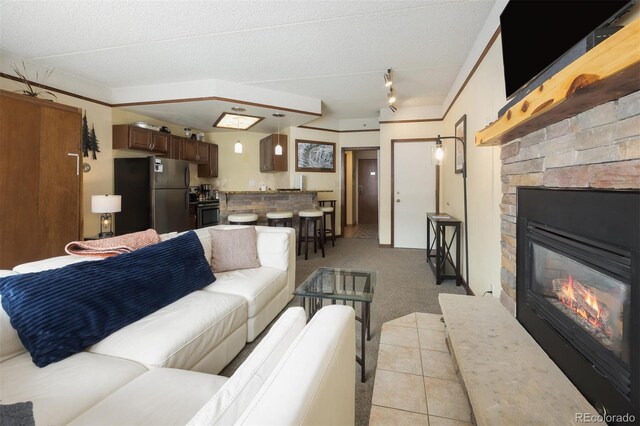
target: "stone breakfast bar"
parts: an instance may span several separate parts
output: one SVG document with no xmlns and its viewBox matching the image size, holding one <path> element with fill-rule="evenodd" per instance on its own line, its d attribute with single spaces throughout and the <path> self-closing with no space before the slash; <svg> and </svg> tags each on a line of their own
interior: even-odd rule
<svg viewBox="0 0 640 426">
<path fill-rule="evenodd" d="M 293 219 L 294 227 L 297 228 L 298 220 L 298 212 L 301 210 L 313 209 L 317 207 L 318 197 L 318 193 L 323 192 L 333 192 L 330 190 L 270 190 L 266 191 L 219 191 L 221 223 L 225 224 L 228 223 L 227 217 L 231 214 L 244 213 L 254 213 L 258 215 L 258 225 L 266 225 L 267 220 L 266 213 L 277 211 L 291 211 L 294 215 Z"/>
</svg>

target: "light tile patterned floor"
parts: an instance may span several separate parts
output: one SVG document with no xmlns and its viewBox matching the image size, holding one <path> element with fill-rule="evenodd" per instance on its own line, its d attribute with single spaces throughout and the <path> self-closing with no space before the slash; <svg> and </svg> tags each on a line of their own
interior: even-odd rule
<svg viewBox="0 0 640 426">
<path fill-rule="evenodd" d="M 452 358 L 448 351 L 444 334 L 444 324 L 440 321 L 441 315 L 418 313 L 413 313 L 383 324 L 382 328 L 369 425 L 420 425 L 467 426 L 471 425 L 471 413 L 468 400 L 460 382 Z"/>
</svg>

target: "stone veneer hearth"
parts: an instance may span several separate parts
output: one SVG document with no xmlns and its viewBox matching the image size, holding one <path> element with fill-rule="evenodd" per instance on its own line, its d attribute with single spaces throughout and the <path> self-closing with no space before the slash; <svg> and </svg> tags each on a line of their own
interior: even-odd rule
<svg viewBox="0 0 640 426">
<path fill-rule="evenodd" d="M 598 106 L 510 142 L 502 146 L 501 153 L 502 166 L 501 171 L 502 188 L 501 215 L 501 302 L 511 313 L 515 315 L 516 279 L 516 223 L 517 211 L 516 188 L 520 186 L 562 188 L 640 189 L 640 90 L 627 96 Z"/>
</svg>

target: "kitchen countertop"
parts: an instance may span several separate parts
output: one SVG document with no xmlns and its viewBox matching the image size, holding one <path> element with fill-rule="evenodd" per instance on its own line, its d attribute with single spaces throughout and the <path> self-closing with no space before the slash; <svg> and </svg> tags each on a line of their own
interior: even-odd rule
<svg viewBox="0 0 640 426">
<path fill-rule="evenodd" d="M 245 195 L 248 194 L 261 194 L 259 195 L 268 194 L 306 194 L 324 192 L 334 192 L 331 190 L 302 190 L 304 191 L 296 190 L 269 190 L 265 191 L 218 191 L 219 193 L 223 193 L 228 195 L 239 194 Z"/>
</svg>

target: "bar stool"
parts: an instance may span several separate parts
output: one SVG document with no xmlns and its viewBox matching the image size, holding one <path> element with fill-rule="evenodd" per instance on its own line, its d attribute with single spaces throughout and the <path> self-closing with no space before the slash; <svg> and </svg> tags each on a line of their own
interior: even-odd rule
<svg viewBox="0 0 640 426">
<path fill-rule="evenodd" d="M 319 210 L 323 212 L 323 224 L 322 231 L 324 242 L 326 242 L 326 238 L 327 234 L 330 234 L 332 243 L 332 246 L 335 246 L 335 208 L 336 200 L 319 200 Z M 327 216 L 330 220 L 331 224 L 330 230 L 327 226 Z"/>
<path fill-rule="evenodd" d="M 229 224 L 252 225 L 257 225 L 258 216 L 257 214 L 247 213 L 243 213 L 241 214 L 232 214 L 227 217 Z"/>
<path fill-rule="evenodd" d="M 319 231 L 322 225 L 322 219 L 323 213 L 319 210 L 302 210 L 298 212 L 299 218 L 299 226 L 297 250 L 297 255 L 301 255 L 301 243 L 305 242 L 305 260 L 308 260 L 308 243 L 313 241 L 314 247 L 314 253 L 317 253 L 317 245 L 319 242 L 323 259 L 325 255 L 323 238 L 319 237 Z M 313 224 L 313 232 L 310 237 L 308 228 L 311 223 Z"/>
<path fill-rule="evenodd" d="M 280 224 L 285 227 L 293 227 L 293 213 L 289 211 L 284 211 L 282 212 L 270 212 L 266 213 L 267 221 L 269 226 L 276 227 Z"/>
</svg>

